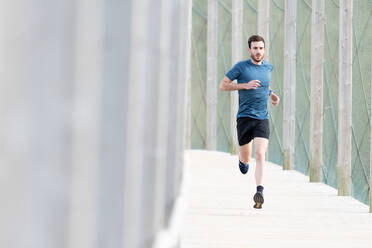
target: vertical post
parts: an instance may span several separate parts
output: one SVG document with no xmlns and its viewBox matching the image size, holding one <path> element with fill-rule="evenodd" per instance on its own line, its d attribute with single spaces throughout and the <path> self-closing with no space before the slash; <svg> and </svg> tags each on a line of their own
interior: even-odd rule
<svg viewBox="0 0 372 248">
<path fill-rule="evenodd" d="M 144 71 L 143 67 L 147 64 L 149 47 L 148 36 L 149 35 L 148 22 L 150 10 L 150 0 L 143 0 L 141 1 L 131 1 L 130 31 L 129 32 L 130 41 L 129 48 L 129 79 L 127 83 L 127 111 L 124 111 L 124 117 L 127 121 L 124 144 L 124 151 L 126 151 L 124 158 L 124 185 L 123 189 L 124 205 L 122 220 L 125 235 L 122 236 L 122 247 L 136 247 L 140 246 L 141 235 L 140 224 L 143 209 L 141 203 L 141 197 L 145 193 L 141 191 L 143 182 L 141 180 L 143 176 L 144 155 L 147 155 L 144 146 L 145 135 L 144 134 L 146 120 L 145 107 L 146 101 L 144 92 L 146 92 L 146 83 L 148 80 L 148 76 Z"/>
<path fill-rule="evenodd" d="M 102 77 L 103 49 L 103 0 L 95 0 L 93 5 L 91 0 L 79 0 L 77 3 L 76 35 L 75 56 L 75 103 L 73 121 L 74 121 L 73 138 L 72 180 L 70 190 L 71 197 L 70 206 L 69 226 L 68 231 L 69 235 L 68 248 L 92 247 L 96 247 L 96 233 L 98 192 L 99 156 L 100 106 Z"/>
<path fill-rule="evenodd" d="M 24 1 L 0 1 L 0 30 L 1 35 L 0 50 L 0 111 L 1 115 L 0 132 L 0 165 L 1 169 L 0 186 L 1 203 L 0 220 L 0 247 L 27 248 L 46 247 L 63 248 L 67 246 L 66 240 L 70 194 L 69 190 L 71 177 L 72 141 L 73 122 L 72 111 L 74 107 L 74 55 L 75 1 L 68 0 L 53 4 L 46 4 L 42 1 Z"/>
<path fill-rule="evenodd" d="M 160 39 L 159 50 L 159 76 L 158 83 L 155 94 L 156 94 L 157 105 L 156 130 L 156 141 L 154 149 L 155 163 L 155 167 L 153 199 L 154 208 L 153 213 L 153 231 L 155 232 L 164 227 L 165 223 L 165 211 L 166 177 L 167 173 L 166 168 L 168 145 L 168 130 L 169 118 L 168 120 L 169 113 L 168 109 L 169 103 L 169 79 L 171 58 L 170 53 L 171 28 L 172 20 L 172 1 L 168 0 L 159 1 L 161 6 L 160 11 L 160 31 L 159 35 Z"/>
<path fill-rule="evenodd" d="M 179 83 L 178 91 L 178 95 L 179 101 L 177 113 L 178 113 L 177 117 L 179 125 L 178 128 L 180 135 L 179 134 L 178 151 L 178 159 L 179 167 L 178 174 L 175 179 L 178 184 L 178 188 L 180 189 L 180 183 L 183 175 L 184 155 L 184 151 L 186 146 L 186 142 L 184 134 L 187 128 L 185 124 L 187 113 L 185 112 L 186 108 L 186 97 L 185 92 L 187 92 L 189 87 L 190 73 L 191 66 L 190 62 L 191 56 L 191 32 L 192 4 L 192 0 L 183 0 L 178 6 L 180 14 L 180 22 L 179 26 L 180 31 L 178 35 L 179 39 L 179 49 L 178 47 L 179 54 L 177 63 L 178 63 L 179 70 L 178 85 Z M 177 191 L 177 192 L 179 196 L 179 191 Z"/>
<path fill-rule="evenodd" d="M 183 103 L 184 97 L 184 82 L 183 78 L 185 65 L 184 57 L 185 51 L 185 36 L 186 34 L 184 29 L 185 25 L 182 18 L 184 9 L 186 8 L 182 8 L 185 1 L 174 1 L 174 10 L 173 14 L 176 18 L 176 25 L 173 32 L 175 33 L 176 38 L 174 42 L 177 43 L 176 55 L 174 58 L 174 63 L 178 66 L 176 67 L 177 73 L 175 78 L 177 86 L 176 95 L 177 99 L 175 113 L 176 124 L 175 129 L 176 127 L 175 133 L 176 141 L 175 152 L 176 150 L 175 159 L 175 171 L 173 179 L 175 189 L 174 194 L 174 200 L 173 204 L 175 204 L 180 188 L 180 184 L 182 176 L 183 154 L 184 145 L 183 144 L 183 115 L 184 107 Z M 173 206 L 172 213 L 174 210 Z"/>
<path fill-rule="evenodd" d="M 207 102 L 207 140 L 206 144 L 208 150 L 216 150 L 216 115 L 217 93 L 217 89 L 216 85 L 217 81 L 217 0 L 208 0 L 208 21 L 207 44 Z"/>
<path fill-rule="evenodd" d="M 369 190 L 370 207 L 370 208 L 369 212 L 372 213 L 372 159 L 370 158 L 370 171 Z M 372 155 L 372 138 L 370 141 L 370 156 Z M 371 98 L 371 106 L 370 104 L 371 108 L 370 113 L 372 113 L 372 97 Z M 372 135 L 372 124 L 371 127 L 371 132 L 370 132 Z M 372 76 L 371 78 L 371 85 L 372 83 Z M 371 88 L 371 94 L 372 92 L 372 86 Z M 372 67 L 371 70 L 372 72 Z M 370 95 L 372 96 L 372 94 Z M 371 57 L 372 59 L 372 56 Z"/>
<path fill-rule="evenodd" d="M 115 247 L 133 245 L 133 240 L 137 239 L 138 231 L 139 201 L 140 189 L 138 181 L 142 176 L 143 146 L 143 131 L 142 124 L 145 120 L 143 115 L 144 97 L 135 90 L 144 91 L 144 78 L 138 66 L 143 67 L 147 57 L 144 51 L 147 37 L 143 27 L 147 19 L 147 15 L 136 20 L 136 14 L 146 12 L 146 1 L 103 1 L 104 20 L 103 79 L 101 94 L 100 115 L 101 120 L 100 124 L 99 157 L 100 162 L 99 175 L 99 185 L 97 229 L 99 244 L 108 247 Z M 137 21 L 137 26 L 134 30 L 131 26 L 135 26 L 131 19 Z M 123 237 L 122 233 L 128 234 Z"/>
<path fill-rule="evenodd" d="M 310 97 L 311 101 L 310 108 L 310 158 L 309 162 L 310 174 L 310 182 L 322 182 L 322 146 L 323 124 L 323 71 L 324 49 L 324 0 L 312 0 L 312 12 L 311 45 L 311 92 Z"/>
<path fill-rule="evenodd" d="M 38 87 L 42 90 L 40 80 L 35 80 L 30 76 L 33 70 L 35 74 L 41 70 L 35 63 L 27 62 L 28 57 L 42 54 L 47 58 L 47 54 L 43 53 L 43 47 L 30 46 L 30 41 L 34 40 L 34 44 L 38 44 L 40 40 L 32 36 L 32 32 L 25 27 L 27 19 L 27 24 L 42 25 L 42 23 L 32 23 L 27 17 L 27 5 L 26 1 L 10 2 L 1 1 L 0 6 L 0 14 L 1 18 L 0 27 L 2 38 L 0 44 L 0 84 L 0 111 L 2 118 L 0 125 L 0 146 L 4 148 L 0 150 L 0 160 L 2 175 L 0 179 L 0 193 L 2 200 L 0 230 L 2 238 L 0 238 L 0 247 L 10 247 L 19 248 L 23 246 L 21 239 L 26 240 L 28 247 L 35 248 L 33 239 L 38 237 L 35 233 L 44 219 L 44 214 L 37 218 L 32 218 L 33 211 L 31 198 L 26 195 L 33 193 L 30 187 L 31 176 L 33 166 L 39 168 L 42 164 L 31 164 L 33 154 L 42 149 L 37 147 L 43 134 L 37 127 L 41 124 L 33 118 L 34 112 L 39 113 L 37 106 L 42 106 L 39 95 L 33 99 L 31 95 L 26 98 L 28 90 Z M 26 236 L 28 230 L 23 231 L 26 218 L 36 221 L 31 230 L 33 235 Z M 44 14 L 41 4 L 34 2 L 36 8 L 33 13 L 38 16 Z M 49 235 L 55 231 L 45 230 L 44 234 Z M 34 55 L 30 50 L 41 49 Z M 17 34 L 16 30 L 21 30 L 25 33 Z M 53 243 L 39 243 L 43 245 L 53 245 Z M 33 87 L 27 88 L 32 81 Z M 26 216 L 29 211 L 31 216 Z M 22 15 L 22 19 L 16 17 Z M 33 141 L 32 137 L 38 138 Z M 28 26 L 31 28 L 36 26 Z"/>
<path fill-rule="evenodd" d="M 283 170 L 289 170 L 294 168 L 294 156 L 295 134 L 295 104 L 296 70 L 296 1 L 286 0 L 285 3 L 285 27 L 284 60 L 284 86 L 283 109 Z"/>
<path fill-rule="evenodd" d="M 352 1 L 346 0 L 340 0 L 339 47 L 339 99 L 338 122 L 338 161 L 337 165 L 338 169 L 338 195 L 343 196 L 351 195 L 351 136 L 352 114 Z"/>
<path fill-rule="evenodd" d="M 185 149 L 191 149 L 191 48 L 192 26 L 192 0 L 187 0 L 187 5 L 188 7 L 186 8 L 187 12 L 187 30 L 186 51 L 186 110 L 185 115 L 186 113 L 185 120 L 186 118 L 185 135 Z"/>
<path fill-rule="evenodd" d="M 243 4 L 242 0 L 233 0 L 232 5 L 232 60 L 232 64 L 235 64 L 241 60 L 243 55 Z M 230 125 L 232 140 L 232 147 L 231 154 L 237 154 L 239 150 L 239 145 L 237 139 L 236 120 L 236 116 L 238 109 L 238 91 L 231 91 L 231 110 Z"/>
<path fill-rule="evenodd" d="M 270 61 L 269 40 L 269 33 L 270 13 L 270 0 L 262 0 L 258 1 L 258 35 L 262 36 L 265 40 L 265 45 L 266 49 L 265 56 L 265 60 Z"/>
<path fill-rule="evenodd" d="M 177 123 L 176 130 L 177 134 L 176 155 L 176 172 L 174 176 L 175 193 L 172 211 L 170 217 L 168 226 L 174 237 L 174 243 L 168 246 L 169 247 L 180 248 L 181 228 L 181 224 L 180 220 L 182 216 L 183 203 L 182 199 L 181 182 L 183 182 L 184 176 L 183 172 L 184 164 L 184 154 L 185 144 L 184 139 L 185 107 L 185 89 L 187 82 L 187 71 L 190 70 L 190 64 L 191 32 L 191 24 L 192 4 L 192 0 L 176 1 L 172 0 L 177 3 L 175 15 L 179 14 L 178 39 L 178 56 L 176 61 L 174 62 L 178 64 L 177 91 L 177 104 L 176 115 Z"/>
<path fill-rule="evenodd" d="M 168 105 L 168 152 L 167 157 L 166 198 L 166 210 L 167 214 L 166 218 L 168 223 L 171 214 L 174 208 L 175 199 L 176 199 L 178 191 L 179 179 L 178 177 L 180 169 L 179 156 L 179 150 L 178 145 L 180 141 L 182 133 L 178 117 L 180 110 L 179 106 L 180 100 L 179 98 L 183 97 L 184 91 L 181 96 L 180 96 L 179 71 L 178 61 L 180 45 L 180 18 L 180 1 L 171 1 L 172 6 L 171 33 L 170 56 L 170 78 L 175 80 L 168 85 L 170 93 L 170 102 L 173 103 Z"/>
</svg>

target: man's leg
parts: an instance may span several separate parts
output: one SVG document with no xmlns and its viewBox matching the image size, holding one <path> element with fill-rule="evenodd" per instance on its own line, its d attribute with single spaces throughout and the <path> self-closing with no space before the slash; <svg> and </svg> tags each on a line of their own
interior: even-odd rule
<svg viewBox="0 0 372 248">
<path fill-rule="evenodd" d="M 258 186 L 263 185 L 264 166 L 265 162 L 265 155 L 267 150 L 268 144 L 268 139 L 264 138 L 256 137 L 258 138 L 254 138 L 255 153 L 256 167 L 255 173 L 256 185 Z"/>
<path fill-rule="evenodd" d="M 249 168 L 249 163 L 251 156 L 252 144 L 251 140 L 249 143 L 242 146 L 240 146 L 239 159 L 239 168 L 242 174 L 246 174 L 248 172 Z"/>
<path fill-rule="evenodd" d="M 265 155 L 267 149 L 268 143 L 268 139 L 264 138 L 258 138 L 258 137 L 254 139 L 255 151 L 256 168 L 255 173 L 256 184 L 257 186 L 257 191 L 253 198 L 253 199 L 255 203 L 254 208 L 258 208 L 258 209 L 262 208 L 262 204 L 264 203 L 263 188 L 263 177 L 264 173 Z"/>
<path fill-rule="evenodd" d="M 239 159 L 242 163 L 247 164 L 250 162 L 252 149 L 252 141 L 242 146 L 240 146 Z"/>
</svg>

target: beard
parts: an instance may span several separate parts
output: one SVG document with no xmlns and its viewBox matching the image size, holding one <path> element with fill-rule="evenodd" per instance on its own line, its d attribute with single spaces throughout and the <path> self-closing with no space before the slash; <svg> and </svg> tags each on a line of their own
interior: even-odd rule
<svg viewBox="0 0 372 248">
<path fill-rule="evenodd" d="M 254 60 L 257 64 L 258 63 L 262 61 L 264 56 L 262 55 L 258 57 L 259 56 L 254 56 L 252 53 L 251 57 L 253 61 Z"/>
</svg>

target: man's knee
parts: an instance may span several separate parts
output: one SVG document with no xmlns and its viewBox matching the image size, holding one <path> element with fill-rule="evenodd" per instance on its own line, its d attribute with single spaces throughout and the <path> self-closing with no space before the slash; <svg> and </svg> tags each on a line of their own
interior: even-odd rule
<svg viewBox="0 0 372 248">
<path fill-rule="evenodd" d="M 265 159 L 265 151 L 263 150 L 256 150 L 255 153 L 255 160 L 262 161 Z"/>
</svg>

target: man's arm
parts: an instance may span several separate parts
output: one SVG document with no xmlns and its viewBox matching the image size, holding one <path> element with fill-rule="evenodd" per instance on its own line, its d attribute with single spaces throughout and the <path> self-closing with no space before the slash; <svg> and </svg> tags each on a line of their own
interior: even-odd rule
<svg viewBox="0 0 372 248">
<path fill-rule="evenodd" d="M 220 85 L 220 90 L 223 91 L 243 90 L 255 89 L 260 86 L 259 81 L 260 80 L 253 80 L 247 83 L 239 83 L 241 84 L 232 83 L 232 82 L 226 75 L 221 82 Z"/>
</svg>

